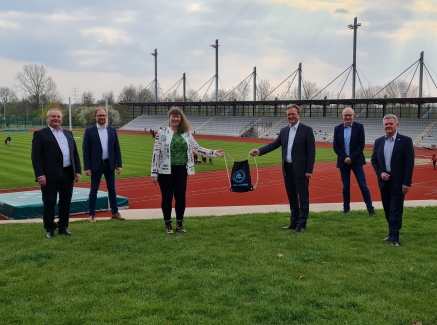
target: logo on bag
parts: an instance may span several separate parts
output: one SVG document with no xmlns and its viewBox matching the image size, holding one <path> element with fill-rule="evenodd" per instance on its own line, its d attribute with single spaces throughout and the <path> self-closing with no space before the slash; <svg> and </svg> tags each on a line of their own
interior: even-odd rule
<svg viewBox="0 0 437 325">
<path fill-rule="evenodd" d="M 235 183 L 242 183 L 245 179 L 246 176 L 244 171 L 243 170 L 239 170 L 237 171 L 233 174 L 232 179 Z"/>
</svg>

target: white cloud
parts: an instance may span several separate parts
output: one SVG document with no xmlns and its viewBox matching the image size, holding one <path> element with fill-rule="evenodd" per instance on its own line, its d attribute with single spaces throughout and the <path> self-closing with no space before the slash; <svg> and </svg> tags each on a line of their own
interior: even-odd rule
<svg viewBox="0 0 437 325">
<path fill-rule="evenodd" d="M 119 14 L 118 16 L 115 20 L 116 23 L 130 23 L 137 22 L 138 17 L 138 13 L 134 11 L 127 11 Z"/>
<path fill-rule="evenodd" d="M 0 21 L 0 29 L 4 28 L 5 29 L 17 29 L 19 28 L 19 24 L 17 23 L 12 22 L 8 21 Z"/>
<path fill-rule="evenodd" d="M 214 11 L 210 9 L 210 8 L 204 5 L 204 3 L 189 3 L 186 8 L 186 11 L 189 12 L 195 12 L 206 13 L 210 13 Z"/>
<path fill-rule="evenodd" d="M 388 0 L 255 0 L 205 0 L 186 3 L 172 1 L 130 0 L 102 3 L 79 0 L 72 3 L 36 0 L 26 6 L 17 1 L 0 8 L 0 55 L 1 87 L 14 85 L 14 78 L 25 63 L 42 63 L 53 76 L 63 96 L 68 97 L 74 87 L 79 87 L 81 92 L 91 90 L 99 98 L 102 92 L 113 90 L 116 95 L 124 85 L 148 85 L 154 78 L 154 58 L 149 54 L 158 49 L 158 79 L 164 91 L 168 90 L 185 72 L 191 88 L 196 90 L 215 74 L 215 54 L 210 46 L 219 38 L 219 75 L 226 88 L 235 86 L 251 73 L 255 66 L 260 77 L 276 85 L 297 68 L 302 61 L 306 77 L 323 87 L 352 63 L 352 31 L 346 27 L 357 17 L 361 26 L 358 30 L 358 64 L 373 84 L 381 84 L 396 76 L 418 58 L 418 53 L 423 50 L 430 66 L 437 71 L 437 61 L 431 54 L 437 52 L 437 44 L 434 40 L 437 29 L 432 13 L 437 12 L 437 2 L 429 0 L 409 0 L 396 3 Z"/>
<path fill-rule="evenodd" d="M 349 14 L 350 12 L 351 11 L 344 8 L 337 8 L 334 12 L 334 13 L 345 14 Z"/>
<path fill-rule="evenodd" d="M 131 40 L 126 34 L 123 30 L 113 28 L 105 27 L 95 27 L 87 29 L 81 29 L 81 33 L 86 37 L 91 37 L 98 41 L 107 43 L 111 45 L 115 45 L 121 43 L 130 43 Z"/>
<path fill-rule="evenodd" d="M 69 13 L 62 11 L 59 12 L 56 12 L 52 14 L 45 16 L 48 20 L 51 20 L 57 23 L 62 22 L 71 22 L 78 21 L 93 20 L 96 18 L 84 12 L 79 12 Z"/>
</svg>

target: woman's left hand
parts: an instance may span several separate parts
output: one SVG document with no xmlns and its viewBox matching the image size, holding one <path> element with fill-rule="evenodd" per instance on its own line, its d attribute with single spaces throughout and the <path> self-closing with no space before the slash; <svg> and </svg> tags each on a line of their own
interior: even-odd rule
<svg viewBox="0 0 437 325">
<path fill-rule="evenodd" d="M 216 156 L 223 157 L 224 157 L 225 153 L 222 149 L 218 149 L 217 151 L 216 149 Z"/>
</svg>

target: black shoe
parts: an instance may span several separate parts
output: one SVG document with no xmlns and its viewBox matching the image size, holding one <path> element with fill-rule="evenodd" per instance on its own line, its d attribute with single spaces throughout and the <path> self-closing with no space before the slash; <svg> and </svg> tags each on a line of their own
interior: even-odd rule
<svg viewBox="0 0 437 325">
<path fill-rule="evenodd" d="M 391 245 L 395 247 L 401 246 L 400 245 L 398 241 L 391 241 Z"/>
<path fill-rule="evenodd" d="M 369 211 L 369 216 L 376 216 L 376 215 L 375 211 Z"/>
<path fill-rule="evenodd" d="M 386 236 L 388 237 L 383 238 L 383 241 L 390 241 L 390 236 Z"/>
<path fill-rule="evenodd" d="M 305 229 L 305 228 L 299 226 L 293 231 L 296 233 L 303 233 Z"/>
<path fill-rule="evenodd" d="M 166 225 L 166 234 L 173 234 L 173 230 L 171 224 L 167 224 L 169 225 Z"/>
<path fill-rule="evenodd" d="M 343 211 L 344 214 L 346 214 L 350 212 L 350 210 L 346 210 L 348 211 Z"/>
<path fill-rule="evenodd" d="M 183 227 L 182 224 L 181 226 L 177 226 L 176 229 L 177 232 L 180 233 L 186 233 L 186 231 Z"/>
<path fill-rule="evenodd" d="M 59 229 L 58 231 L 59 235 L 71 236 L 74 234 L 70 232 L 69 233 L 68 229 L 62 230 Z"/>
<path fill-rule="evenodd" d="M 46 234 L 46 238 L 52 239 L 56 236 L 55 235 L 54 231 L 47 231 Z"/>
<path fill-rule="evenodd" d="M 290 224 L 289 226 L 283 227 L 280 229 L 285 230 L 294 230 L 298 227 L 297 226 Z"/>
</svg>

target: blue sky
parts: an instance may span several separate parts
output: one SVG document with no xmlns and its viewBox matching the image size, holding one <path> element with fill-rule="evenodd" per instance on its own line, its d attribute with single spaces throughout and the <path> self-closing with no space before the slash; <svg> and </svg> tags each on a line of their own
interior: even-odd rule
<svg viewBox="0 0 437 325">
<path fill-rule="evenodd" d="M 357 17 L 361 26 L 358 31 L 357 66 L 372 85 L 381 85 L 393 79 L 418 59 L 421 51 L 425 51 L 425 62 L 437 73 L 437 2 L 430 0 L 337 0 L 314 1 L 310 0 L 232 0 L 180 1 L 159 0 L 89 1 L 78 0 L 64 1 L 47 0 L 3 1 L 0 10 L 0 87 L 15 87 L 15 77 L 25 63 L 42 63 L 56 82 L 59 92 L 65 101 L 74 96 L 74 88 L 79 95 L 85 91 L 93 91 L 96 98 L 100 98 L 103 92 L 112 90 L 117 97 L 122 87 L 130 84 L 146 86 L 154 80 L 154 59 L 151 53 L 158 48 L 158 81 L 165 92 L 186 73 L 189 85 L 196 90 L 215 74 L 215 50 L 209 46 L 219 39 L 219 77 L 225 88 L 230 89 L 249 75 L 256 65 L 259 78 L 269 80 L 272 86 L 276 86 L 295 70 L 301 61 L 306 79 L 324 87 L 352 63 L 353 31 L 347 27 Z M 437 96 L 436 88 L 430 85 L 431 94 Z"/>
</svg>

